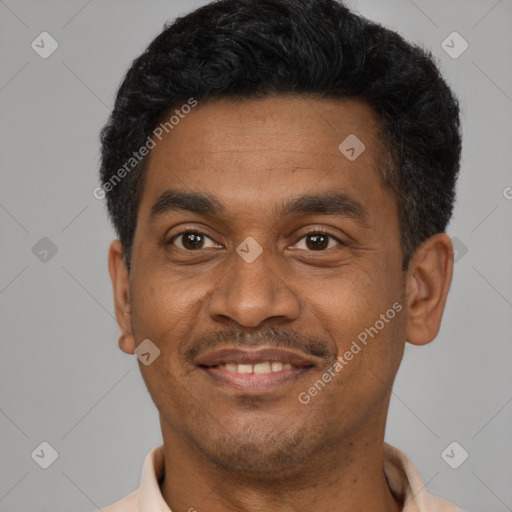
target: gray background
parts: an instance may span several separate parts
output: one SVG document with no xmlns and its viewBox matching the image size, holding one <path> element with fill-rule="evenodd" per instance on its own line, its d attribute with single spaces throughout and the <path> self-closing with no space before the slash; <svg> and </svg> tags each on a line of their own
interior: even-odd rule
<svg viewBox="0 0 512 512">
<path fill-rule="evenodd" d="M 206 2 L 183 0 L 80 0 L 0 0 L 0 139 L 1 173 L 0 202 L 1 238 L 0 299 L 2 330 L 0 369 L 0 511 L 93 511 L 122 497 L 138 486 L 142 464 L 147 452 L 161 442 L 157 413 L 140 376 L 136 359 L 117 349 L 118 328 L 114 319 L 111 286 L 107 268 L 107 250 L 113 234 L 105 214 L 104 202 L 93 198 L 99 159 L 98 132 L 105 122 L 120 80 L 131 62 L 161 30 L 165 22 Z M 512 4 L 511 0 L 385 0 L 354 0 L 349 4 L 371 19 L 377 20 L 431 49 L 462 103 L 464 124 L 464 153 L 455 214 L 448 233 L 459 240 L 459 258 L 440 336 L 430 346 L 408 348 L 393 391 L 386 440 L 404 451 L 416 465 L 429 492 L 445 497 L 468 511 L 512 511 L 512 444 L 510 438 L 512 419 L 512 351 L 511 222 L 512 204 L 511 145 L 512 103 L 511 32 Z M 45 30 L 57 40 L 59 48 L 45 61 L 30 47 L 33 40 Z M 43 440 L 49 442 L 59 453 L 57 460 L 45 471 L 30 456 Z M 458 470 L 447 466 L 440 453 L 455 440 L 470 454 Z M 458 31 L 470 45 L 458 59 L 452 59 L 440 46 L 451 32 Z M 44 257 L 32 248 L 46 236 L 58 249 Z"/>
</svg>

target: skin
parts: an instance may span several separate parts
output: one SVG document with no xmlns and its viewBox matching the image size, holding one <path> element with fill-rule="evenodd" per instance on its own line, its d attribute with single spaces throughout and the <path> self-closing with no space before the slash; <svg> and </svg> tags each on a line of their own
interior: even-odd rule
<svg viewBox="0 0 512 512">
<path fill-rule="evenodd" d="M 401 511 L 402 501 L 393 497 L 384 475 L 382 449 L 391 388 L 403 355 L 405 341 L 419 346 L 433 341 L 438 332 L 452 276 L 453 250 L 449 237 L 443 233 L 430 237 L 416 252 L 406 272 L 402 272 L 398 212 L 392 191 L 382 185 L 377 166 L 383 147 L 379 137 L 377 116 L 366 104 L 356 99 L 329 100 L 292 96 L 274 96 L 263 99 L 202 101 L 151 150 L 134 240 L 131 271 L 128 275 L 119 239 L 112 242 L 109 253 L 109 268 L 113 284 L 116 314 L 121 332 L 119 347 L 129 355 L 144 339 L 150 339 L 162 352 L 148 367 L 139 362 L 141 373 L 159 413 L 164 445 L 166 476 L 161 485 L 163 497 L 173 511 L 206 510 L 211 512 L 281 510 L 369 511 Z M 191 363 L 186 351 L 233 346 L 236 333 L 239 346 L 267 345 L 291 338 L 294 346 L 312 358 L 310 339 L 323 354 L 315 357 L 315 366 L 300 378 L 270 392 L 250 396 L 214 380 Z M 320 194 L 339 190 L 357 200 L 367 213 L 364 221 L 341 215 L 281 215 L 283 201 L 302 194 Z M 396 302 L 403 307 L 308 404 L 299 403 L 298 394 L 308 390 L 366 328 L 372 326 Z M 151 220 L 151 207 L 166 189 L 210 194 L 227 208 L 221 217 L 185 211 L 170 211 Z M 337 147 L 352 132 L 363 141 L 367 149 L 351 163 Z M 264 250 L 251 264 L 242 259 L 235 249 L 250 235 Z M 195 250 L 184 236 L 168 240 L 187 230 L 207 234 Z M 320 229 L 328 230 L 331 237 L 319 250 L 311 240 Z"/>
</svg>

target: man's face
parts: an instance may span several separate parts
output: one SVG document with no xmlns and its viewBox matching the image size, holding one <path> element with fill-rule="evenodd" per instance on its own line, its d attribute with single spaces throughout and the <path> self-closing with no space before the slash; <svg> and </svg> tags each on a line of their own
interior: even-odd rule
<svg viewBox="0 0 512 512">
<path fill-rule="evenodd" d="M 381 148 L 376 117 L 367 105 L 354 100 L 321 100 L 278 96 L 273 98 L 199 103 L 150 153 L 134 241 L 129 288 L 132 330 L 137 344 L 149 338 L 162 352 L 149 366 L 140 365 L 144 380 L 159 411 L 164 437 L 194 448 L 224 468 L 260 471 L 283 470 L 328 451 L 335 445 L 383 428 L 392 384 L 403 353 L 405 334 L 404 316 L 395 303 L 405 306 L 398 214 L 392 193 L 382 186 L 378 171 Z M 350 147 L 337 147 L 352 133 L 367 147 L 354 161 Z M 217 212 L 203 200 L 183 201 L 186 196 L 161 196 L 168 192 L 207 195 Z M 176 207 L 175 197 L 181 197 L 181 208 Z M 339 356 L 346 364 L 335 365 Z"/>
</svg>

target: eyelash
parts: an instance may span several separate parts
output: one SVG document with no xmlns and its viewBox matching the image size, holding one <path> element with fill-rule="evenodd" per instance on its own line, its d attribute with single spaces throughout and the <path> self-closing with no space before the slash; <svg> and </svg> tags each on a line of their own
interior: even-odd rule
<svg viewBox="0 0 512 512">
<path fill-rule="evenodd" d="M 199 230 L 187 229 L 176 234 L 171 237 L 166 243 L 166 245 L 173 245 L 174 240 L 175 240 L 181 236 L 188 234 L 195 234 L 203 236 L 217 243 L 207 234 Z M 327 236 L 337 242 L 342 246 L 346 245 L 345 243 L 328 231 L 324 230 L 320 228 L 320 229 L 313 230 L 301 236 L 298 241 L 303 239 L 308 236 L 313 235 L 319 234 Z M 178 249 L 188 252 L 196 252 L 200 250 L 200 248 L 196 251 L 184 249 L 178 247 Z M 309 251 L 312 252 L 324 252 L 329 249 L 325 249 L 318 251 Z"/>
</svg>

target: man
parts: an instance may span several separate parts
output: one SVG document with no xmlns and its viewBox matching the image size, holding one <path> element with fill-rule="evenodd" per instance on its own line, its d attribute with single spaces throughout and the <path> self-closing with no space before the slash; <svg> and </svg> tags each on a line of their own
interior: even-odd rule
<svg viewBox="0 0 512 512">
<path fill-rule="evenodd" d="M 393 382 L 407 342 L 420 346 L 432 341 L 438 332 L 452 276 L 453 250 L 445 229 L 451 216 L 461 148 L 458 103 L 428 54 L 388 30 L 355 15 L 335 0 L 222 0 L 204 6 L 167 26 L 130 68 L 120 88 L 111 118 L 102 133 L 101 190 L 119 238 L 110 246 L 109 261 L 122 351 L 137 355 L 142 376 L 159 413 L 163 442 L 146 456 L 140 488 L 104 510 L 113 511 L 355 511 L 458 511 L 458 507 L 427 493 L 416 470 L 404 454 L 384 442 L 385 425 Z"/>
</svg>

